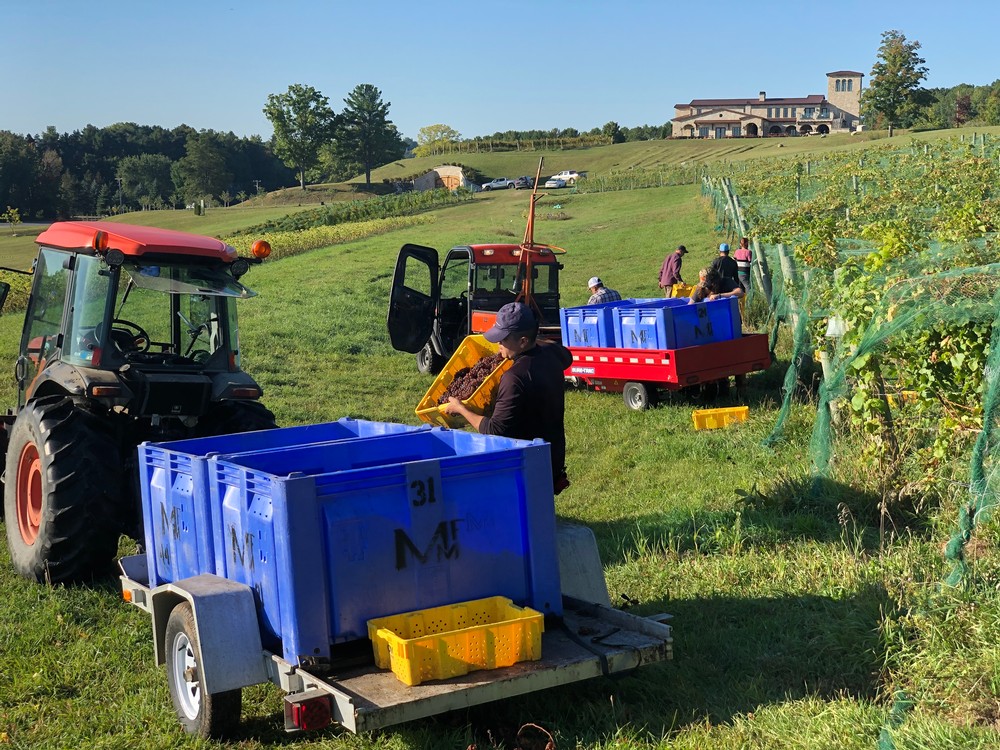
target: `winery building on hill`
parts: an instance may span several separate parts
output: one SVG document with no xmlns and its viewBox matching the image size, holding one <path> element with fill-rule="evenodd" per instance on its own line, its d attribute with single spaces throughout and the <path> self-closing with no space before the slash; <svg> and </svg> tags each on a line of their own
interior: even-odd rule
<svg viewBox="0 0 1000 750">
<path fill-rule="evenodd" d="M 860 128 L 860 101 L 863 73 L 852 71 L 835 71 L 827 74 L 827 93 L 791 98 L 769 98 L 763 90 L 755 99 L 696 99 L 687 104 L 676 104 L 673 121 L 673 137 L 718 139 L 725 138 L 785 136 L 852 132 Z"/>
</svg>

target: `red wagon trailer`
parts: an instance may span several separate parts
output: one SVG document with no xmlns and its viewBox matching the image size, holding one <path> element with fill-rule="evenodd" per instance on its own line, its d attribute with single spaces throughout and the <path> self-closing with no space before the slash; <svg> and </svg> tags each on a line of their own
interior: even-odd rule
<svg viewBox="0 0 1000 750">
<path fill-rule="evenodd" d="M 676 390 L 766 369 L 771 363 L 767 334 L 748 334 L 736 339 L 675 349 L 636 349 L 593 347 L 568 347 L 573 355 L 573 363 L 566 371 L 566 376 L 578 385 L 594 390 L 621 393 L 627 406 L 632 409 L 643 410 L 656 402 L 658 389 Z"/>
</svg>

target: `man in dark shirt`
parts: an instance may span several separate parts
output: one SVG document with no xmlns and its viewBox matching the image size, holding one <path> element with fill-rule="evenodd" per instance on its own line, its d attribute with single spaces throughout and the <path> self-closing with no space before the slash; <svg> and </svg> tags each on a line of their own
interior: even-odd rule
<svg viewBox="0 0 1000 750">
<path fill-rule="evenodd" d="M 538 323 L 531 308 L 522 303 L 515 302 L 503 306 L 498 313 L 493 327 L 483 334 L 486 339 L 499 345 L 499 351 L 506 358 L 513 360 L 513 364 L 501 377 L 492 416 L 477 415 L 452 396 L 445 408 L 448 413 L 460 415 L 480 433 L 527 440 L 541 438 L 550 444 L 554 490 L 557 494 L 569 484 L 565 471 L 566 444 L 564 426 L 565 397 L 564 371 L 572 362 L 572 354 L 560 344 L 537 341 Z"/>
<path fill-rule="evenodd" d="M 729 278 L 738 283 L 738 266 L 736 261 L 729 256 L 730 250 L 728 243 L 722 243 L 719 247 L 719 255 L 712 263 L 710 267 L 716 269 L 722 277 Z"/>
</svg>

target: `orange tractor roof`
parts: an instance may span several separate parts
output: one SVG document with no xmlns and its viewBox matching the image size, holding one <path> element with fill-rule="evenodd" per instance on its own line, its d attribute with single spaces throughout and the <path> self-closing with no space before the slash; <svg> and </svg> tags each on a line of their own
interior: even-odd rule
<svg viewBox="0 0 1000 750">
<path fill-rule="evenodd" d="M 38 236 L 36 241 L 39 245 L 91 253 L 95 252 L 95 236 L 98 231 L 108 235 L 108 248 L 121 250 L 126 256 L 141 256 L 145 254 L 153 254 L 206 257 L 228 262 L 236 259 L 237 253 L 234 248 L 215 238 L 171 230 L 103 221 L 81 221 L 77 222 L 56 222 Z"/>
<path fill-rule="evenodd" d="M 517 244 L 495 243 L 491 244 L 480 244 L 468 245 L 472 249 L 476 264 L 515 264 L 519 262 L 521 253 L 521 245 Z M 532 264 L 550 264 L 558 262 L 552 249 L 547 246 L 535 244 L 533 249 L 532 258 Z"/>
</svg>

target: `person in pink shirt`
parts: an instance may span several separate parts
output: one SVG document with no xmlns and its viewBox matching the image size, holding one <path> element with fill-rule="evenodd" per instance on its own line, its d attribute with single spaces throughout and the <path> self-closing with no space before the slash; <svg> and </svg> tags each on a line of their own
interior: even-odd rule
<svg viewBox="0 0 1000 750">
<path fill-rule="evenodd" d="M 748 237 L 742 237 L 740 241 L 740 245 L 734 254 L 734 258 L 737 264 L 738 280 L 745 293 L 749 293 L 751 281 L 751 269 L 752 253 L 748 245 Z"/>
</svg>

